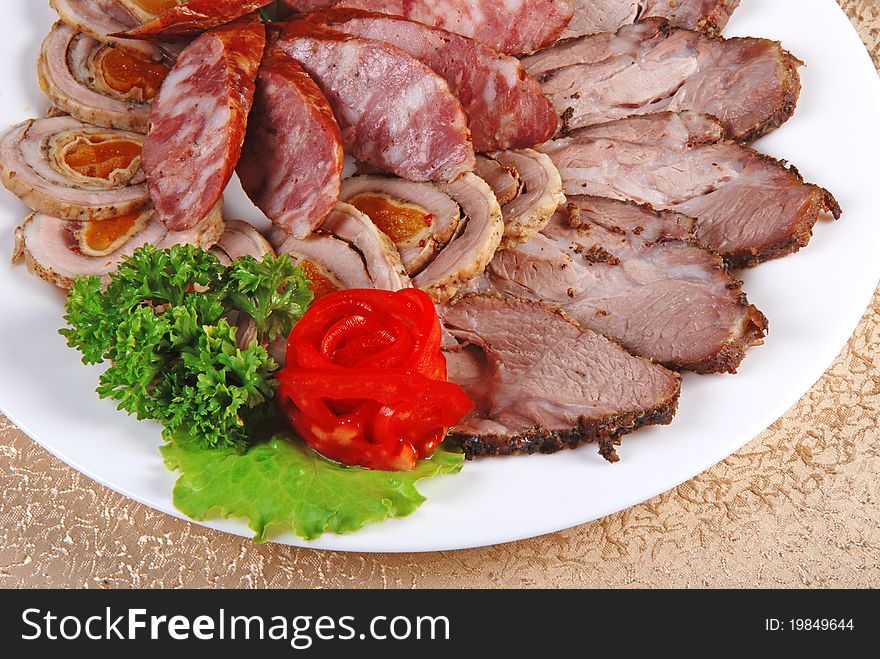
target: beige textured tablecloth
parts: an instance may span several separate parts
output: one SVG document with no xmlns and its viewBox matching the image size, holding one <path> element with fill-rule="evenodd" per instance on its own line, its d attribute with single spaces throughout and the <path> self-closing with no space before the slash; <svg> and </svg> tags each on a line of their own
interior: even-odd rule
<svg viewBox="0 0 880 659">
<path fill-rule="evenodd" d="M 60 463 L 0 416 L 0 587 L 205 587 L 405 587 L 782 586 L 880 587 L 880 292 L 850 341 L 831 369 L 790 412 L 738 453 L 691 481 L 644 504 L 579 528 L 535 539 L 484 549 L 416 555 L 359 555 L 322 552 L 271 545 L 260 546 L 163 515 L 108 490 Z M 880 62 L 880 3 L 876 0 L 841 0 L 879 66 Z"/>
</svg>

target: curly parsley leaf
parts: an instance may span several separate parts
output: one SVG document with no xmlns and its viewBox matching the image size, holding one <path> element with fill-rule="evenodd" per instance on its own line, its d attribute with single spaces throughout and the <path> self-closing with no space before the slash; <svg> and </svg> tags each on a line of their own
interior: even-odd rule
<svg viewBox="0 0 880 659">
<path fill-rule="evenodd" d="M 277 434 L 270 441 L 253 446 L 243 455 L 228 449 L 200 450 L 184 437 L 177 437 L 161 449 L 168 469 L 182 472 L 173 490 L 174 504 L 181 512 L 201 522 L 211 515 L 246 518 L 257 542 L 265 542 L 270 529 L 288 527 L 304 539 L 314 539 L 326 532 L 347 533 L 360 530 L 365 524 L 410 515 L 426 501 L 415 485 L 420 479 L 460 472 L 465 457 L 441 446 L 430 459 L 419 462 L 415 470 L 410 472 L 383 472 L 343 466 L 326 460 L 298 441 Z"/>
<path fill-rule="evenodd" d="M 228 298 L 232 307 L 247 314 L 254 320 L 259 337 L 269 343 L 280 336 L 289 334 L 296 319 L 303 314 L 313 299 L 313 295 L 308 286 L 308 281 L 302 270 L 296 267 L 287 254 L 281 254 L 276 258 L 259 261 L 249 256 L 235 261 L 230 268 L 226 286 Z"/>
<path fill-rule="evenodd" d="M 312 300 L 304 276 L 285 255 L 279 258 L 268 256 L 261 262 L 250 258 L 226 267 L 213 255 L 193 246 L 181 245 L 163 251 L 147 245 L 123 261 L 103 291 L 100 278 L 84 278 L 76 281 L 67 300 L 67 327 L 61 331 L 70 346 L 82 351 L 84 363 L 112 362 L 110 368 L 101 376 L 98 395 L 118 401 L 118 408 L 143 419 L 156 419 L 170 432 L 186 430 L 202 448 L 226 447 L 241 451 L 249 444 L 244 418 L 261 416 L 253 411 L 274 399 L 277 365 L 258 341 L 242 348 L 226 316 L 234 312 L 251 314 L 265 343 L 290 330 Z"/>
</svg>

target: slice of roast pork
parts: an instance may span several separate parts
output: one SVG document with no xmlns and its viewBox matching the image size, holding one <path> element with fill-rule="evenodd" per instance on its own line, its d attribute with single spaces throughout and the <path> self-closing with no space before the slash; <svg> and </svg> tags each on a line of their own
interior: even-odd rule
<svg viewBox="0 0 880 659">
<path fill-rule="evenodd" d="M 712 36 L 720 34 L 733 12 L 739 4 L 740 0 L 574 0 L 575 10 L 574 15 L 562 35 L 562 39 L 613 31 L 642 19 L 650 17 L 659 17 L 667 19 L 674 26 L 702 32 Z"/>
<path fill-rule="evenodd" d="M 659 210 L 673 210 L 697 219 L 697 237 L 700 243 L 721 254 L 731 267 L 746 267 L 798 251 L 809 242 L 813 227 L 820 215 L 827 212 L 838 218 L 842 213 L 833 196 L 821 187 L 804 183 L 797 170 L 769 157 L 725 139 L 723 127 L 714 118 L 689 112 L 646 115 L 579 129 L 568 136 L 544 144 L 540 150 L 549 155 L 561 172 L 565 194 L 602 196 L 648 204 Z"/>
<path fill-rule="evenodd" d="M 197 226 L 187 232 L 168 232 L 152 209 L 119 218 L 81 223 L 37 213 L 30 216 L 17 228 L 13 262 L 23 261 L 31 274 L 67 290 L 79 276 L 99 276 L 106 280 L 124 258 L 133 254 L 136 249 L 148 244 L 164 249 L 179 244 L 193 244 L 209 250 L 223 230 L 222 204 L 218 204 Z"/>
<path fill-rule="evenodd" d="M 370 217 L 373 222 L 395 244 L 408 274 L 413 277 L 423 270 L 452 238 L 461 219 L 459 204 L 435 185 L 428 183 L 419 183 L 391 177 L 368 175 L 349 178 L 342 182 L 340 200 L 351 204 Z"/>
<path fill-rule="evenodd" d="M 413 278 L 413 285 L 424 290 L 437 302 L 449 301 L 457 292 L 459 287 L 483 273 L 487 264 L 491 261 L 500 244 L 504 231 L 504 225 L 500 205 L 488 184 L 474 174 L 468 173 L 449 183 L 438 186 L 457 202 L 463 211 L 464 218 L 457 228 L 454 236 L 427 267 Z"/>
<path fill-rule="evenodd" d="M 561 177 L 558 170 L 549 157 L 530 149 L 513 151 L 503 151 L 492 154 L 496 162 L 510 170 L 515 171 L 521 184 L 519 194 L 513 199 L 501 205 L 504 224 L 504 235 L 502 246 L 509 246 L 524 242 L 537 233 L 545 226 L 559 206 L 565 202 Z"/>
<path fill-rule="evenodd" d="M 144 136 L 137 133 L 94 127 L 68 116 L 27 121 L 14 127 L 0 141 L 0 178 L 5 186 L 35 211 L 59 218 L 82 221 L 106 219 L 132 213 L 146 207 L 151 202 L 140 163 Z"/>
<path fill-rule="evenodd" d="M 463 386 L 477 408 L 451 432 L 468 456 L 549 453 L 584 443 L 598 442 L 600 453 L 610 461 L 618 460 L 614 448 L 621 436 L 648 424 L 667 424 L 673 419 L 680 391 L 680 377 L 675 373 L 629 353 L 613 341 L 570 320 L 540 303 L 489 296 L 468 296 L 444 310 L 443 324 L 459 345 L 445 350 L 450 380 Z"/>
<path fill-rule="evenodd" d="M 56 107 L 84 122 L 98 126 L 146 133 L 151 106 L 151 102 L 169 69 L 165 64 L 147 61 L 141 53 L 102 43 L 59 21 L 43 42 L 38 62 L 39 81 L 42 89 Z M 117 80 L 112 77 L 120 69 L 125 71 L 132 70 L 131 77 L 141 75 L 141 82 L 136 84 L 132 79 Z"/>
<path fill-rule="evenodd" d="M 523 182 L 516 169 L 502 165 L 497 159 L 480 153 L 477 157 L 477 165 L 474 173 L 485 181 L 493 191 L 499 203 L 502 207 L 514 200 L 523 191 Z"/>
<path fill-rule="evenodd" d="M 689 370 L 701 373 L 735 372 L 749 347 L 763 341 L 768 323 L 762 312 L 748 302 L 739 282 L 728 274 L 721 258 L 689 242 L 689 219 L 671 212 L 659 213 L 648 207 L 596 197 L 569 197 L 574 215 L 562 208 L 539 235 L 522 245 L 499 252 L 487 270 L 492 289 L 504 294 L 537 300 L 558 308 L 581 325 L 615 339 L 630 351 L 677 370 Z"/>
<path fill-rule="evenodd" d="M 658 112 L 690 110 L 714 116 L 721 120 L 729 137 L 738 141 L 750 142 L 777 128 L 793 115 L 800 92 L 800 80 L 797 70 L 802 63 L 774 41 L 752 38 L 711 38 L 694 31 L 673 28 L 663 19 L 655 18 L 622 28 L 616 33 L 604 33 L 564 42 L 523 60 L 526 70 L 538 79 L 562 120 L 561 135 L 574 129 L 632 116 Z"/>
</svg>

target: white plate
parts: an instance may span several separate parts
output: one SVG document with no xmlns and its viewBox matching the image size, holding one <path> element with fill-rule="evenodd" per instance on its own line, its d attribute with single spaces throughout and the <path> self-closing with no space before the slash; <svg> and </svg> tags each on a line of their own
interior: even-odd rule
<svg viewBox="0 0 880 659">
<path fill-rule="evenodd" d="M 481 546 L 530 537 L 571 527 L 629 507 L 676 486 L 732 454 L 787 411 L 825 371 L 850 336 L 880 279 L 880 223 L 876 217 L 878 173 L 874 160 L 880 152 L 880 83 L 862 42 L 835 0 L 743 0 L 726 33 L 776 38 L 809 65 L 802 70 L 804 90 L 795 118 L 759 144 L 762 150 L 795 163 L 806 178 L 831 189 L 846 213 L 839 223 L 821 222 L 809 247 L 798 254 L 743 273 L 749 298 L 770 317 L 771 331 L 766 344 L 750 352 L 737 376 L 686 376 L 679 413 L 671 427 L 646 429 L 624 439 L 620 464 L 606 464 L 591 446 L 554 455 L 477 461 L 467 464 L 461 475 L 424 481 L 420 487 L 430 500 L 412 517 L 384 522 L 348 536 L 329 535 L 308 544 L 288 533 L 275 540 L 315 548 L 358 551 L 431 551 Z M 57 333 L 62 324 L 62 294 L 29 276 L 23 268 L 1 267 L 0 278 L 3 320 L 0 324 L 0 409 L 36 441 L 77 470 L 123 494 L 179 518 L 170 498 L 175 477 L 163 467 L 157 449 L 160 442 L 158 426 L 130 419 L 94 394 L 99 372 L 83 366 Z M 0 52 L 0 128 L 42 113 L 47 103 L 38 89 L 34 64 L 40 43 L 54 17 L 43 2 L 7 3 Z M 13 228 L 27 213 L 11 194 L 1 193 L 0 254 L 11 254 Z M 258 217 L 236 186 L 228 195 L 229 207 L 242 216 Z M 218 520 L 207 526 L 236 534 L 251 535 L 242 521 Z"/>
</svg>

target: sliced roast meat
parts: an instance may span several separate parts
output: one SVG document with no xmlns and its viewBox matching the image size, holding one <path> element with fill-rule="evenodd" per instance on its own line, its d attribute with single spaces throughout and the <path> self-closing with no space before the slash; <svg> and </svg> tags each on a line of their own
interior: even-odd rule
<svg viewBox="0 0 880 659">
<path fill-rule="evenodd" d="M 735 372 L 749 347 L 763 341 L 768 321 L 744 296 L 740 283 L 727 273 L 721 258 L 688 242 L 670 238 L 682 228 L 673 213 L 659 214 L 647 207 L 602 198 L 572 197 L 568 202 L 581 212 L 579 221 L 570 222 L 566 208 L 555 216 L 540 235 L 518 247 L 499 252 L 489 267 L 489 277 L 494 289 L 504 294 L 535 299 L 560 309 L 581 325 L 615 339 L 634 354 L 645 356 L 672 369 L 692 370 L 700 373 Z"/>
<path fill-rule="evenodd" d="M 321 223 L 334 207 L 338 199 L 344 158 L 341 134 L 331 108 L 321 91 L 299 64 L 279 49 L 272 49 L 263 60 L 257 82 L 254 106 L 249 118 L 247 136 L 237 170 L 246 193 L 273 223 L 299 238 L 304 237 Z"/>
<path fill-rule="evenodd" d="M 474 174 L 465 174 L 452 183 L 440 185 L 441 189 L 459 204 L 465 216 L 457 228 L 454 236 L 427 267 L 412 279 L 414 286 L 423 289 L 438 303 L 452 298 L 462 285 L 482 274 L 494 255 L 500 244 L 504 230 L 501 208 L 488 184 Z"/>
<path fill-rule="evenodd" d="M 62 288 L 69 289 L 79 276 L 105 276 L 114 271 L 123 258 L 130 255 L 138 248 L 146 244 L 156 244 L 164 238 L 167 232 L 163 224 L 153 215 L 143 228 L 113 252 L 103 256 L 90 256 L 82 253 L 77 232 L 82 229 L 81 223 L 61 219 L 43 214 L 34 214 L 27 218 L 23 224 L 16 229 L 16 247 L 14 261 L 24 260 L 30 273 Z"/>
<path fill-rule="evenodd" d="M 753 141 L 779 126 L 793 115 L 800 92 L 800 80 L 797 70 L 802 63 L 775 42 L 756 38 L 711 38 L 690 30 L 671 28 L 664 19 L 648 19 L 639 23 L 621 28 L 617 33 L 604 33 L 563 42 L 524 60 L 525 69 L 540 80 L 543 90 L 552 101 L 563 122 L 562 133 L 581 127 L 637 115 L 666 111 L 692 110 L 720 118 L 729 137 L 739 141 Z"/>
<path fill-rule="evenodd" d="M 141 167 L 142 135 L 131 132 L 93 127 L 67 115 L 46 119 L 30 120 L 15 127 L 0 140 L 0 178 L 5 186 L 33 210 L 60 218 L 80 221 L 104 219 L 132 213 L 146 207 L 150 202 Z"/>
<path fill-rule="evenodd" d="M 247 18 L 202 35 L 186 48 L 165 81 L 155 101 L 144 146 L 144 165 L 151 197 L 161 220 L 172 230 L 184 230 L 195 225 L 220 198 L 238 163 L 254 93 L 255 80 L 266 42 L 265 30 L 258 18 Z"/>
<path fill-rule="evenodd" d="M 270 4 L 274 0 L 190 0 L 185 3 L 170 6 L 153 19 L 115 36 L 136 39 L 149 39 L 154 38 L 171 39 L 197 35 L 201 33 L 230 23 Z"/>
<path fill-rule="evenodd" d="M 814 224 L 822 213 L 829 212 L 836 218 L 841 215 L 840 207 L 829 192 L 817 186 L 804 183 L 797 171 L 776 160 L 724 139 L 723 128 L 717 120 L 690 112 L 657 114 L 621 120 L 577 130 L 570 135 L 547 143 L 540 149 L 551 157 L 561 173 L 566 194 L 603 196 L 649 204 L 657 209 L 680 212 L 697 219 L 697 237 L 702 244 L 721 254 L 732 267 L 746 267 L 797 251 L 809 242 Z"/>
<path fill-rule="evenodd" d="M 147 59 L 141 52 L 101 43 L 59 21 L 53 28 L 43 43 L 38 62 L 38 74 L 41 87 L 55 106 L 82 121 L 98 126 L 146 133 L 151 103 L 169 70 L 165 64 Z"/>
<path fill-rule="evenodd" d="M 443 325 L 460 343 L 457 347 L 445 350 L 450 380 L 461 385 L 477 406 L 451 433 L 469 456 L 543 452 L 550 453 L 585 443 L 598 442 L 601 455 L 614 462 L 617 458 L 614 447 L 620 436 L 649 424 L 669 424 L 675 412 L 680 391 L 680 376 L 643 358 L 633 357 L 612 340 L 581 326 L 540 303 L 486 296 L 469 296 L 444 310 Z"/>
<path fill-rule="evenodd" d="M 142 21 L 123 0 L 49 0 L 50 6 L 57 12 L 64 23 L 93 38 L 102 42 L 118 45 L 135 50 L 156 61 L 173 57 L 174 48 L 170 48 L 123 38 L 110 36 L 138 26 Z"/>
<path fill-rule="evenodd" d="M 516 198 L 501 207 L 504 223 L 504 246 L 514 245 L 525 241 L 539 232 L 547 223 L 559 206 L 565 202 L 561 177 L 558 170 L 549 157 L 530 149 L 498 152 L 491 155 L 501 164 L 516 171 L 522 183 L 522 191 Z"/>
<path fill-rule="evenodd" d="M 451 197 L 432 184 L 407 181 L 403 179 L 368 175 L 346 179 L 342 184 L 340 199 L 354 206 L 369 217 L 373 222 L 395 245 L 408 274 L 413 277 L 427 266 L 454 235 L 461 219 L 460 206 Z"/>
<path fill-rule="evenodd" d="M 349 9 L 336 9 L 310 14 L 306 19 L 338 31 L 393 44 L 425 64 L 445 79 L 465 110 L 475 149 L 482 152 L 530 147 L 550 139 L 556 131 L 558 123 L 553 107 L 542 92 L 539 84 L 525 73 L 518 59 L 502 54 L 473 39 L 400 17 Z"/>
<path fill-rule="evenodd" d="M 493 191 L 501 207 L 515 199 L 522 192 L 523 184 L 518 172 L 513 168 L 502 165 L 499 161 L 485 154 L 479 154 L 477 158 L 477 165 L 474 173 L 484 180 Z"/>
<path fill-rule="evenodd" d="M 741 0 L 574 0 L 575 10 L 574 15 L 562 35 L 563 39 L 606 32 L 613 32 L 624 26 L 649 17 L 658 17 L 666 19 L 674 26 L 703 32 L 713 37 L 721 32 Z"/>
<path fill-rule="evenodd" d="M 335 113 L 347 152 L 356 158 L 404 178 L 417 181 L 452 180 L 462 172 L 474 170 L 475 157 L 464 111 L 445 81 L 423 64 L 390 44 L 344 34 L 301 20 L 289 22 L 278 45 L 302 65 L 323 91 Z"/>
<path fill-rule="evenodd" d="M 227 256 L 230 262 L 246 256 L 250 256 L 261 261 L 266 254 L 275 256 L 275 251 L 267 239 L 254 227 L 250 223 L 239 220 L 227 220 L 224 230 L 217 243 L 217 247 Z"/>
<path fill-rule="evenodd" d="M 395 291 L 412 287 L 411 282 L 394 243 L 385 234 L 381 232 L 368 216 L 350 204 L 339 203 L 323 223 L 321 229 L 347 242 L 363 256 L 373 287 L 378 289 Z"/>
<path fill-rule="evenodd" d="M 499 52 L 515 55 L 539 50 L 556 41 L 575 11 L 571 0 L 524 0 L 500 2 L 496 0 L 343 0 L 335 3 L 335 7 L 360 9 L 405 17 L 424 24 L 437 27 L 481 41 Z M 287 0 L 289 4 L 298 4 L 303 0 Z M 305 0 L 305 4 L 314 4 L 316 0 Z"/>
</svg>

